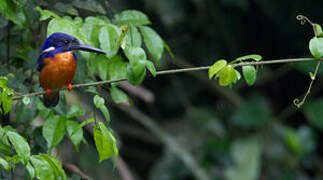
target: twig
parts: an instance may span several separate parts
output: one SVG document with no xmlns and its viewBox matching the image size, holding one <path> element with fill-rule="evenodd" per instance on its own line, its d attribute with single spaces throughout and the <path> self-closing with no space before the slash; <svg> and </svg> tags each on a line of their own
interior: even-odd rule
<svg viewBox="0 0 323 180">
<path fill-rule="evenodd" d="M 234 67 L 238 67 L 250 65 L 258 65 L 277 64 L 284 63 L 301 62 L 318 61 L 322 61 L 323 59 L 323 58 L 317 58 L 319 59 L 311 58 L 296 58 L 292 59 L 283 59 L 273 60 L 254 62 L 244 62 L 231 65 Z M 207 70 L 212 66 L 201 66 L 203 67 L 186 68 L 182 69 L 166 70 L 157 72 L 156 75 L 174 74 L 178 73 L 187 72 L 198 71 Z M 128 81 L 127 80 L 126 78 L 121 78 L 121 79 L 102 81 L 100 81 L 91 83 L 79 84 L 73 85 L 73 88 L 79 88 L 83 87 L 96 86 L 106 84 L 110 84 L 114 82 Z M 15 95 L 12 100 L 18 100 L 27 97 L 39 96 L 46 93 L 45 91 L 38 91 L 40 92 L 36 92 L 22 95 Z M 61 90 L 67 90 L 67 88 L 62 88 L 60 89 L 53 89 L 52 92 L 55 92 Z"/>
<path fill-rule="evenodd" d="M 81 177 L 81 180 L 87 180 L 91 178 L 88 176 L 83 172 L 75 165 L 74 164 L 64 163 L 63 165 L 63 169 L 66 171 L 77 174 L 78 175 Z"/>
<path fill-rule="evenodd" d="M 122 158 L 123 157 L 119 156 L 117 158 L 117 162 L 116 167 L 118 170 L 123 180 L 135 180 L 135 179 L 131 171 L 128 166 Z"/>
</svg>

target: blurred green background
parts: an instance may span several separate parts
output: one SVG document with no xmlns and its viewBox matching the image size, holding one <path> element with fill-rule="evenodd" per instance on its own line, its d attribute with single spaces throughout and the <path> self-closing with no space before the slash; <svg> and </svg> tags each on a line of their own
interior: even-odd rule
<svg viewBox="0 0 323 180">
<path fill-rule="evenodd" d="M 301 63 L 258 66 L 257 80 L 254 86 L 250 87 L 242 80 L 231 88 L 220 87 L 216 81 L 208 79 L 207 72 L 194 72 L 172 75 L 166 75 L 146 79 L 143 84 L 136 88 L 125 83 L 121 86 L 132 98 L 134 106 L 130 108 L 116 105 L 108 105 L 111 114 L 112 128 L 117 135 L 120 152 L 117 168 L 113 170 L 111 161 L 105 161 L 99 164 L 97 154 L 90 139 L 87 145 L 82 144 L 78 153 L 69 141 L 64 141 L 60 146 L 59 151 L 65 162 L 76 164 L 89 176 L 95 179 L 148 179 L 152 180 L 209 179 L 251 180 L 256 179 L 268 180 L 323 179 L 323 146 L 320 142 L 323 129 L 323 81 L 319 76 L 303 108 L 297 109 L 293 104 L 293 100 L 304 95 L 310 82 L 308 72 L 314 72 L 315 63 Z M 298 14 L 305 15 L 318 24 L 323 24 L 322 1 L 286 0 L 259 1 L 255 0 L 111 0 L 59 0 L 46 1 L 27 0 L 24 17 L 17 15 L 18 21 L 25 17 L 29 29 L 20 29 L 0 15 L 0 74 L 15 71 L 16 78 L 25 84 L 11 83 L 14 88 L 23 89 L 31 89 L 23 86 L 31 80 L 20 74 L 21 69 L 9 69 L 1 65 L 7 58 L 6 41 L 10 41 L 10 57 L 14 66 L 23 68 L 31 74 L 36 73 L 36 59 L 46 35 L 46 22 L 42 23 L 38 22 L 39 14 L 34 9 L 37 5 L 62 15 L 78 16 L 85 17 L 91 15 L 105 15 L 109 17 L 125 9 L 136 9 L 145 12 L 152 21 L 152 25 L 168 44 L 174 53 L 174 59 L 164 52 L 159 70 L 211 65 L 218 59 L 230 60 L 243 55 L 255 53 L 263 56 L 264 60 L 291 58 L 310 57 L 308 42 L 314 36 L 310 25 L 303 26 L 295 19 Z M 31 112 L 18 105 L 10 115 L 16 125 L 23 121 L 31 122 L 36 115 L 36 109 L 30 106 Z M 91 100 L 87 94 L 76 91 L 67 95 L 68 103 L 79 103 L 86 107 Z M 31 45 L 32 50 L 28 50 L 28 61 L 23 61 L 21 56 L 26 56 L 22 43 Z M 74 83 L 82 83 L 82 76 L 77 76 Z M 71 179 L 79 179 L 78 175 L 73 175 Z M 39 89 L 38 84 L 34 84 L 35 90 Z M 323 76 L 321 69 L 318 75 Z M 19 110 L 25 113 L 20 115 Z"/>
</svg>

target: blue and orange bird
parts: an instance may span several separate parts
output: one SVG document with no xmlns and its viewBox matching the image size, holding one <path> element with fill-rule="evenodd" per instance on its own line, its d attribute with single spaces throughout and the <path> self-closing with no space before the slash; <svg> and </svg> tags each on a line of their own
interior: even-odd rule
<svg viewBox="0 0 323 180">
<path fill-rule="evenodd" d="M 47 38 L 42 49 L 42 51 L 38 58 L 38 69 L 40 73 L 39 77 L 39 81 L 40 85 L 46 92 L 44 96 L 43 102 L 46 107 L 53 107 L 57 105 L 59 101 L 59 91 L 51 93 L 51 89 L 61 88 L 67 86 L 69 91 L 73 89 L 71 84 L 75 74 L 77 65 L 77 59 L 75 54 L 73 51 L 77 50 L 81 50 L 103 54 L 106 54 L 103 50 L 86 45 L 82 44 L 74 37 L 64 33 L 54 33 Z"/>
</svg>

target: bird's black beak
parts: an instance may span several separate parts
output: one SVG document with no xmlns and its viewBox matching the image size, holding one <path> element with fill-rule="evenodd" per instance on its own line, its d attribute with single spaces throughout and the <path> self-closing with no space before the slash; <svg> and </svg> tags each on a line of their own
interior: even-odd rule
<svg viewBox="0 0 323 180">
<path fill-rule="evenodd" d="M 102 50 L 88 45 L 80 44 L 74 44 L 71 46 L 71 50 L 81 50 L 90 52 L 94 52 L 102 54 L 106 54 L 106 52 Z"/>
</svg>

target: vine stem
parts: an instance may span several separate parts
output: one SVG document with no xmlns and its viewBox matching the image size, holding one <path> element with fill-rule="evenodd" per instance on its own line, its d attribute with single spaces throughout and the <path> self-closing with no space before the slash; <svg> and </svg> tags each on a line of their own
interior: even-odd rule
<svg viewBox="0 0 323 180">
<path fill-rule="evenodd" d="M 250 65 L 262 65 L 275 64 L 286 63 L 301 62 L 318 61 L 322 61 L 323 59 L 323 58 L 317 58 L 319 59 L 311 58 L 293 58 L 289 59 L 285 59 L 269 60 L 265 61 L 249 62 L 244 62 L 233 64 L 231 65 L 234 67 L 238 67 Z M 201 67 L 188 68 L 178 69 L 168 70 L 158 71 L 155 75 L 160 75 L 173 74 L 186 72 L 207 70 L 212 66 L 203 66 Z M 90 83 L 78 84 L 73 85 L 73 88 L 79 88 L 84 87 L 97 86 L 105 84 L 110 84 L 116 82 L 127 81 L 127 79 L 125 78 L 120 78 L 122 79 L 110 80 L 94 82 Z M 45 91 L 38 91 L 40 92 L 36 92 L 25 94 L 17 94 L 16 92 L 12 99 L 13 100 L 17 100 L 21 99 L 25 97 L 31 97 L 38 96 L 42 95 L 46 93 Z M 54 92 L 62 90 L 67 90 L 67 88 L 62 88 L 60 89 L 53 89 L 52 92 Z"/>
</svg>

